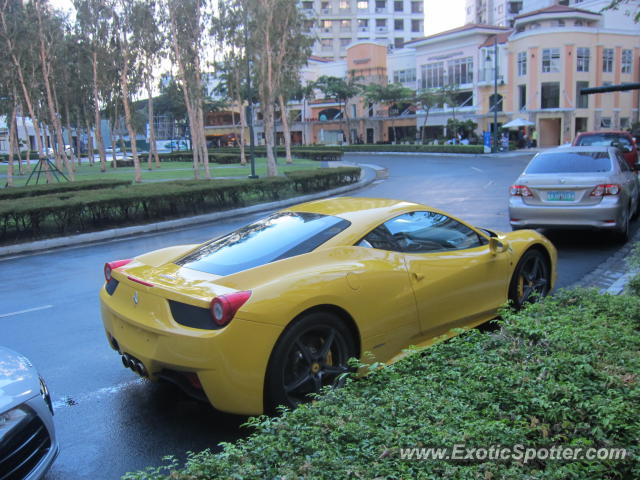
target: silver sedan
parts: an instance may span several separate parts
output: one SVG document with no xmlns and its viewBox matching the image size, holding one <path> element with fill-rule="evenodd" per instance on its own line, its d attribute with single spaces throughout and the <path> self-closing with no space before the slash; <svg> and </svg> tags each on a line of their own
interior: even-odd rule
<svg viewBox="0 0 640 480">
<path fill-rule="evenodd" d="M 533 228 L 593 228 L 611 230 L 622 240 L 628 240 L 630 219 L 639 213 L 640 187 L 637 175 L 629 167 L 619 150 L 613 147 L 571 147 L 550 150 L 537 154 L 510 188 L 509 215 L 512 229 Z"/>
</svg>

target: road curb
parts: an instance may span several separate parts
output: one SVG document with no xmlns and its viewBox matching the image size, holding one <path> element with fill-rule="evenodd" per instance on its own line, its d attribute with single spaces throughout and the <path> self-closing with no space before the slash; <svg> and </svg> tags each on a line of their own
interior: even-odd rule
<svg viewBox="0 0 640 480">
<path fill-rule="evenodd" d="M 42 240 L 0 247 L 0 258 L 45 251 L 57 248 L 76 246 L 102 241 L 129 237 L 136 235 L 153 233 L 206 223 L 264 211 L 284 208 L 297 204 L 343 194 L 364 188 L 380 178 L 377 169 L 362 165 L 362 171 L 360 180 L 353 184 L 322 192 L 300 196 L 278 201 L 258 204 L 252 206 L 171 220 L 135 226 L 111 229 L 88 233 Z"/>
<path fill-rule="evenodd" d="M 637 273 L 629 270 L 626 261 L 636 242 L 640 242 L 640 228 L 625 245 L 578 281 L 571 285 L 571 287 L 597 288 L 602 294 L 621 295 L 624 291 L 629 280 Z"/>
</svg>

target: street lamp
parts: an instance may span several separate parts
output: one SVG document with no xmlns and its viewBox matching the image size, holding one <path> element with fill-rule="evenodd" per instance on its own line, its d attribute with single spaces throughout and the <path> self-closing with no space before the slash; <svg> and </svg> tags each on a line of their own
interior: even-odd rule
<svg viewBox="0 0 640 480">
<path fill-rule="evenodd" d="M 493 105 L 490 106 L 493 111 L 493 135 L 492 152 L 494 153 L 499 150 L 498 145 L 498 139 L 497 116 L 498 112 L 497 108 L 498 102 L 498 52 L 497 33 L 494 37 L 494 50 L 493 54 L 494 60 L 494 84 Z"/>
</svg>

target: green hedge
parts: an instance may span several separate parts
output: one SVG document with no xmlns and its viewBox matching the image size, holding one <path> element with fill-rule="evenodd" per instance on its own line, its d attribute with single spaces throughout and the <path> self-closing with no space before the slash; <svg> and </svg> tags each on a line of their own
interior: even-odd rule
<svg viewBox="0 0 640 480">
<path fill-rule="evenodd" d="M 13 187 L 0 189 L 0 200 L 14 199 L 32 196 L 37 196 L 84 190 L 92 190 L 114 188 L 119 186 L 130 185 L 131 181 L 127 180 L 107 179 L 101 180 L 94 180 L 71 182 L 44 184 L 20 187 Z"/>
<path fill-rule="evenodd" d="M 303 193 L 325 190 L 330 188 L 334 185 L 344 183 L 343 178 L 348 183 L 353 183 L 357 181 L 360 175 L 360 169 L 355 167 L 341 167 L 337 168 L 333 168 L 328 171 L 321 171 L 321 174 L 316 173 L 316 170 L 308 170 L 285 172 L 286 177 L 293 182 L 295 190 Z"/>
<path fill-rule="evenodd" d="M 6 200 L 0 203 L 0 241 L 10 241 L 89 231 L 114 226 L 119 226 L 199 214 L 224 209 L 234 208 L 261 201 L 270 201 L 295 195 L 299 192 L 316 191 L 321 184 L 324 188 L 331 188 L 352 183 L 359 178 L 360 169 L 356 167 L 337 169 L 315 169 L 306 177 L 293 180 L 286 177 L 277 177 L 254 180 L 183 180 L 91 190 L 78 190 Z"/>
<path fill-rule="evenodd" d="M 380 369 L 363 379 L 349 380 L 345 388 L 325 394 L 322 399 L 276 418 L 260 417 L 248 421 L 258 432 L 234 444 L 224 443 L 220 453 L 190 453 L 185 466 L 172 459 L 169 466 L 126 475 L 127 480 L 199 480 L 223 478 L 246 479 L 429 479 L 488 480 L 529 479 L 568 480 L 640 479 L 640 416 L 640 301 L 639 297 L 599 295 L 595 290 L 565 291 L 518 314 L 505 312 L 502 328 L 487 334 L 474 329 L 449 341 L 415 353 L 392 366 Z M 513 460 L 402 460 L 400 448 L 452 447 L 463 444 L 465 449 L 495 446 L 537 448 L 558 446 L 627 448 L 626 460 L 587 460 L 567 461 L 534 459 L 528 462 Z"/>
<path fill-rule="evenodd" d="M 306 148 L 294 147 L 292 150 L 292 156 L 300 158 L 306 158 L 318 161 L 336 161 L 342 158 L 343 153 L 340 149 L 334 148 Z M 209 150 L 209 161 L 222 164 L 240 163 L 240 149 L 237 147 L 227 147 L 223 148 Z M 180 151 L 182 152 L 163 153 L 159 155 L 162 161 L 182 161 L 189 162 L 193 161 L 192 151 Z M 266 148 L 263 146 L 259 146 L 255 148 L 255 155 L 262 157 L 266 156 Z M 275 150 L 279 157 L 285 157 L 285 149 L 280 147 Z M 249 154 L 248 146 L 245 150 L 247 158 Z"/>
<path fill-rule="evenodd" d="M 411 144 L 406 145 L 402 144 L 398 145 L 380 144 L 382 145 L 347 145 L 340 147 L 344 152 L 413 152 L 436 153 L 452 153 L 479 154 L 484 152 L 484 147 L 481 145 L 433 145 Z"/>
</svg>

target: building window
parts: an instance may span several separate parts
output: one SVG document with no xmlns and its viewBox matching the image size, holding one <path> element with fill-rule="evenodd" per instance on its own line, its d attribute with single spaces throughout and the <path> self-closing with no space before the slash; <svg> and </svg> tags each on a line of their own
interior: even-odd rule
<svg viewBox="0 0 640 480">
<path fill-rule="evenodd" d="M 630 124 L 629 117 L 620 117 L 620 127 L 621 129 L 625 129 L 629 128 Z"/>
<path fill-rule="evenodd" d="M 331 20 L 321 20 L 320 25 L 321 28 L 323 32 L 331 32 L 332 30 L 333 21 Z"/>
<path fill-rule="evenodd" d="M 376 0 L 375 7 L 377 12 L 382 12 L 386 10 L 386 0 Z"/>
<path fill-rule="evenodd" d="M 308 10 L 312 10 L 313 8 L 313 2 L 311 1 L 303 1 L 302 4 L 303 9 Z"/>
<path fill-rule="evenodd" d="M 444 62 L 437 62 L 421 66 L 422 74 L 422 88 L 439 88 L 444 86 Z"/>
<path fill-rule="evenodd" d="M 541 108 L 545 109 L 548 108 L 559 108 L 560 89 L 559 82 L 546 82 L 541 84 Z"/>
<path fill-rule="evenodd" d="M 351 30 L 351 20 L 340 20 L 340 31 L 343 32 L 350 32 Z"/>
<path fill-rule="evenodd" d="M 358 19 L 358 26 L 359 30 L 365 29 L 366 30 L 367 30 L 369 25 L 368 23 L 368 19 Z"/>
<path fill-rule="evenodd" d="M 361 10 L 368 10 L 369 4 L 368 5 L 368 0 L 358 0 L 357 3 L 357 8 Z"/>
<path fill-rule="evenodd" d="M 333 50 L 333 46 L 332 39 L 322 39 L 320 40 L 321 44 L 321 50 L 324 51 L 331 51 Z"/>
<path fill-rule="evenodd" d="M 632 50 L 628 49 L 623 49 L 622 52 L 621 73 L 631 73 L 632 71 Z"/>
<path fill-rule="evenodd" d="M 411 4 L 411 13 L 423 13 L 423 2 L 421 1 L 412 1 Z"/>
<path fill-rule="evenodd" d="M 394 30 L 399 31 L 403 31 L 404 29 L 404 21 L 401 19 L 395 19 L 394 22 Z"/>
<path fill-rule="evenodd" d="M 448 72 L 448 84 L 461 85 L 459 84 L 473 83 L 473 61 L 472 57 L 467 57 L 465 58 L 452 60 L 447 62 Z"/>
<path fill-rule="evenodd" d="M 542 73 L 559 72 L 560 70 L 560 50 L 557 48 L 553 48 L 551 49 L 543 49 L 542 54 Z"/>
<path fill-rule="evenodd" d="M 350 8 L 350 4 L 349 0 L 339 0 L 339 9 L 342 10 L 349 10 Z"/>
<path fill-rule="evenodd" d="M 519 85 L 518 88 L 518 100 L 519 110 L 521 111 L 526 110 L 526 85 Z"/>
<path fill-rule="evenodd" d="M 520 52 L 519 51 L 517 60 L 518 70 L 518 76 L 526 76 L 527 74 L 527 52 Z"/>
<path fill-rule="evenodd" d="M 610 129 L 612 124 L 611 119 L 611 117 L 601 117 L 600 122 L 600 126 L 601 128 Z"/>
<path fill-rule="evenodd" d="M 394 48 L 402 48 L 404 43 L 404 39 L 402 38 L 394 38 Z"/>
<path fill-rule="evenodd" d="M 340 38 L 340 46 L 341 48 L 345 48 L 352 42 L 351 38 Z"/>
<path fill-rule="evenodd" d="M 588 108 L 588 95 L 583 95 L 579 92 L 584 88 L 588 88 L 590 82 L 584 81 L 577 81 L 576 84 L 576 108 Z"/>
<path fill-rule="evenodd" d="M 602 71 L 605 73 L 609 73 L 613 72 L 614 53 L 614 49 L 610 48 L 604 48 L 603 51 L 603 66 Z"/>
<path fill-rule="evenodd" d="M 411 83 L 416 81 L 416 71 L 415 67 L 410 69 L 400 70 L 394 71 L 393 76 L 393 83 Z"/>
<path fill-rule="evenodd" d="M 386 19 L 376 19 L 376 31 L 379 32 L 386 32 L 387 30 L 386 23 Z"/>
<path fill-rule="evenodd" d="M 414 32 L 418 33 L 423 31 L 423 20 L 411 20 L 411 31 Z"/>
<path fill-rule="evenodd" d="M 589 72 L 590 54 L 590 49 L 585 47 L 578 47 L 577 50 L 577 72 Z"/>
<path fill-rule="evenodd" d="M 403 0 L 398 0 L 394 1 L 394 11 L 397 12 L 403 12 L 404 10 L 404 4 Z"/>
</svg>

